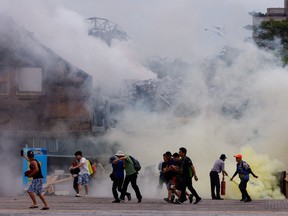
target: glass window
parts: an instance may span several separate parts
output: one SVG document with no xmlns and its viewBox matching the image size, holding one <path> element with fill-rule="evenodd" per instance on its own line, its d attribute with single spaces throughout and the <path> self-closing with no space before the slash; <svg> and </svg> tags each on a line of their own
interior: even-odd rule
<svg viewBox="0 0 288 216">
<path fill-rule="evenodd" d="M 28 93 L 41 93 L 42 91 L 42 69 L 40 68 L 22 68 L 19 70 L 18 77 L 18 93 L 23 94 Z"/>
</svg>

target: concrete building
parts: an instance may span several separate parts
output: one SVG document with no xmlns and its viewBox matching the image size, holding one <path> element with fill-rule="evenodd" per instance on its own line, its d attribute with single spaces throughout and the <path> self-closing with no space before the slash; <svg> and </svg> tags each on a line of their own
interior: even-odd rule
<svg viewBox="0 0 288 216">
<path fill-rule="evenodd" d="M 30 147 L 43 147 L 47 148 L 49 154 L 62 154 L 63 152 L 71 154 L 77 147 L 73 147 L 78 141 L 82 137 L 93 134 L 93 107 L 91 94 L 92 92 L 92 77 L 82 70 L 74 66 L 48 48 L 43 45 L 29 32 L 4 15 L 0 15 L 0 139 L 2 147 L 6 144 L 19 146 L 19 149 L 27 144 Z"/>
<path fill-rule="evenodd" d="M 257 26 L 261 24 L 264 21 L 268 21 L 272 19 L 276 21 L 288 20 L 288 0 L 284 0 L 284 8 L 267 8 L 267 10 L 266 14 L 260 13 L 253 13 L 253 26 Z"/>
</svg>

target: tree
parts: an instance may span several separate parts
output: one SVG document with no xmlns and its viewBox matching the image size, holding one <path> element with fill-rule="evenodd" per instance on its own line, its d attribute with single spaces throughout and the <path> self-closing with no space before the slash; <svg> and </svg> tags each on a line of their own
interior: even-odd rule
<svg viewBox="0 0 288 216">
<path fill-rule="evenodd" d="M 268 21 L 264 21 L 258 26 L 254 26 L 253 31 L 253 36 L 254 40 L 259 47 L 275 51 L 278 56 L 282 58 L 284 64 L 288 64 L 288 20 L 276 21 L 272 19 Z"/>
</svg>

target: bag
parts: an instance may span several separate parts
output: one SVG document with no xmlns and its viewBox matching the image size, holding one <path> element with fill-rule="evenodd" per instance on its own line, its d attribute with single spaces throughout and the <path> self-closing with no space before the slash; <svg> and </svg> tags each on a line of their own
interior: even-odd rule
<svg viewBox="0 0 288 216">
<path fill-rule="evenodd" d="M 88 165 L 89 174 L 92 175 L 93 175 L 94 172 L 92 168 L 91 163 L 90 161 L 86 159 L 86 161 Z"/>
<path fill-rule="evenodd" d="M 112 181 L 116 181 L 117 178 L 116 177 L 115 173 L 113 171 L 110 175 L 111 182 Z"/>
<path fill-rule="evenodd" d="M 133 163 L 134 168 L 137 172 L 141 170 L 141 165 L 139 161 L 133 157 L 131 156 L 129 156 L 131 159 Z"/>
</svg>

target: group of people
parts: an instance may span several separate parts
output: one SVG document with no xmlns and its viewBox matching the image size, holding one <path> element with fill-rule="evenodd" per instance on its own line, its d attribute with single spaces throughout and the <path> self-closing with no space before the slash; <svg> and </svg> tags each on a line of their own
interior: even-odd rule
<svg viewBox="0 0 288 216">
<path fill-rule="evenodd" d="M 197 200 L 193 204 L 197 204 L 201 199 L 192 184 L 193 176 L 195 181 L 198 181 L 195 168 L 190 158 L 186 156 L 187 150 L 183 147 L 179 149 L 179 153 L 174 153 L 173 156 L 169 150 L 163 154 L 163 161 L 160 163 L 158 168 L 160 172 L 159 183 L 159 188 L 162 188 L 165 182 L 168 192 L 168 197 L 163 199 L 167 202 L 170 203 L 183 204 L 188 198 L 191 204 L 194 196 Z M 236 171 L 230 179 L 231 182 L 238 173 L 240 180 L 239 188 L 242 195 L 241 201 L 246 202 L 251 202 L 252 200 L 250 196 L 247 191 L 247 183 L 248 183 L 250 174 L 252 174 L 254 178 L 258 178 L 258 176 L 254 174 L 248 163 L 242 160 L 243 157 L 240 153 L 234 156 L 237 163 L 236 167 Z M 214 200 L 224 200 L 220 195 L 220 180 L 219 173 L 221 173 L 224 180 L 224 176 L 228 176 L 228 174 L 225 170 L 225 161 L 227 158 L 225 154 L 221 154 L 219 159 L 215 162 L 210 172 L 211 198 Z M 177 195 L 178 199 L 174 199 Z"/>
<path fill-rule="evenodd" d="M 128 201 L 131 201 L 131 194 L 127 192 L 128 186 L 130 182 L 132 187 L 135 192 L 138 202 L 139 204 L 142 200 L 142 196 L 139 188 L 137 184 L 138 172 L 135 167 L 134 161 L 133 160 L 131 156 L 127 155 L 123 152 L 122 151 L 118 151 L 115 155 L 111 157 L 109 162 L 112 164 L 112 172 L 110 175 L 110 177 L 113 183 L 112 186 L 112 191 L 114 198 L 113 204 L 114 203 L 118 203 L 123 202 L 125 201 L 125 197 L 127 197 Z M 120 192 L 120 198 L 118 193 L 118 192 Z"/>
<path fill-rule="evenodd" d="M 196 181 L 198 181 L 198 177 L 197 177 L 195 168 L 191 160 L 187 155 L 187 149 L 183 147 L 179 149 L 179 153 L 175 152 L 172 156 L 170 150 L 163 154 L 163 161 L 159 165 L 160 175 L 159 182 L 159 186 L 161 189 L 165 182 L 168 192 L 168 197 L 164 199 L 166 202 L 170 203 L 183 204 L 188 198 L 191 204 L 194 196 L 196 199 L 194 205 L 201 201 L 201 197 L 197 193 L 192 184 L 192 177 Z M 185 190 L 188 188 L 189 192 Z"/>
<path fill-rule="evenodd" d="M 187 155 L 187 148 L 181 147 L 178 153 L 171 154 L 168 150 L 163 156 L 163 160 L 159 165 L 160 175 L 159 182 L 159 186 L 161 189 L 165 183 L 169 194 L 164 200 L 169 203 L 181 204 L 188 200 L 193 204 L 193 198 L 195 197 L 194 205 L 200 202 L 201 198 L 192 185 L 192 179 L 198 182 L 198 179 L 195 168 L 191 160 Z M 111 157 L 109 161 L 112 166 L 113 171 L 110 175 L 112 182 L 112 191 L 114 198 L 113 203 L 125 202 L 125 198 L 126 196 L 129 202 L 133 198 L 127 190 L 130 183 L 135 192 L 139 204 L 142 200 L 142 196 L 139 188 L 137 184 L 138 172 L 137 168 L 135 165 L 135 159 L 121 151 L 118 151 L 115 155 Z M 35 194 L 39 196 L 44 205 L 43 210 L 48 210 L 49 207 L 43 195 L 43 177 L 40 164 L 34 157 L 33 151 L 28 151 L 26 155 L 21 155 L 30 162 L 29 169 L 24 175 L 33 179 L 27 191 L 33 203 L 29 208 L 38 208 L 38 206 Z M 89 161 L 83 156 L 81 151 L 77 151 L 75 154 L 75 161 L 70 168 L 71 173 L 74 177 L 74 188 L 76 192 L 76 197 L 81 197 L 82 186 L 85 186 L 85 196 L 88 196 L 88 184 L 91 173 L 89 170 Z M 237 162 L 235 174 L 229 179 L 233 181 L 234 177 L 238 174 L 241 181 L 239 186 L 242 196 L 241 201 L 248 202 L 252 201 L 247 191 L 247 184 L 249 180 L 249 175 L 252 174 L 256 179 L 258 176 L 254 174 L 247 162 L 243 161 L 243 157 L 240 153 L 234 156 Z M 212 199 L 221 200 L 220 191 L 220 180 L 219 173 L 222 173 L 223 177 L 228 175 L 225 169 L 225 160 L 228 158 L 223 153 L 215 163 L 210 173 L 211 193 Z"/>
</svg>

